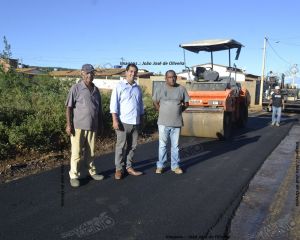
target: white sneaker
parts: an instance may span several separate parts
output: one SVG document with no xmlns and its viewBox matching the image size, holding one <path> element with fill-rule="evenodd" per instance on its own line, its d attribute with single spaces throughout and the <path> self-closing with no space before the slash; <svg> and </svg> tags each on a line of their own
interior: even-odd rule
<svg viewBox="0 0 300 240">
<path fill-rule="evenodd" d="M 279 127 L 281 125 L 278 123 L 276 123 L 276 126 Z"/>
<path fill-rule="evenodd" d="M 70 185 L 73 187 L 79 187 L 80 185 L 80 183 L 78 179 L 70 179 Z"/>
<path fill-rule="evenodd" d="M 274 126 L 275 124 L 275 122 L 272 122 L 271 125 Z"/>
<path fill-rule="evenodd" d="M 104 179 L 104 176 L 99 174 L 94 174 L 96 175 L 91 175 L 91 176 L 94 180 L 99 181 Z"/>
</svg>

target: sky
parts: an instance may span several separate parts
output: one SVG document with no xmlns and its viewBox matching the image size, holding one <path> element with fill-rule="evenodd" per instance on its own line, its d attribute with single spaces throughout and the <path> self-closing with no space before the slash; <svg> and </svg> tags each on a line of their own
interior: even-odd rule
<svg viewBox="0 0 300 240">
<path fill-rule="evenodd" d="M 239 68 L 243 69 L 249 74 L 262 75 L 262 64 L 264 40 L 267 36 L 265 75 L 270 71 L 276 74 L 287 73 L 295 63 L 300 69 L 300 2 L 293 0 L 275 0 L 271 1 L 255 0 L 225 0 L 206 1 L 194 0 L 130 0 L 124 1 L 116 0 L 1 0 L 0 31 L 0 51 L 4 49 L 3 39 L 4 35 L 11 46 L 12 57 L 20 59 L 23 63 L 29 65 L 72 68 L 79 69 L 84 63 L 90 63 L 97 67 L 107 68 L 118 65 L 122 62 L 137 62 L 139 68 L 163 74 L 167 69 L 174 69 L 177 73 L 185 69 L 183 64 L 184 58 L 183 50 L 179 44 L 206 39 L 234 39 L 244 44 L 238 61 L 231 60 Z M 191 66 L 210 62 L 210 54 L 203 52 L 197 53 L 185 51 L 186 66 Z M 216 52 L 214 56 L 214 63 L 228 65 L 228 52 Z M 155 63 L 166 64 L 154 66 Z"/>
</svg>

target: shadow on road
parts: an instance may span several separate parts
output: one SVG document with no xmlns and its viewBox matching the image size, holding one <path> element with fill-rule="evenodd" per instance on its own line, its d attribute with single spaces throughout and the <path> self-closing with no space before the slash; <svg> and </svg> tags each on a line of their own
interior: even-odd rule
<svg viewBox="0 0 300 240">
<path fill-rule="evenodd" d="M 257 116 L 250 116 L 248 120 L 247 128 L 234 128 L 232 138 L 226 141 L 215 140 L 195 137 L 181 137 L 180 142 L 183 147 L 180 148 L 181 164 L 183 170 L 187 171 L 188 168 L 217 156 L 234 151 L 244 146 L 258 141 L 261 136 L 256 131 L 265 128 L 270 128 L 270 131 L 273 131 L 277 128 L 270 126 L 271 115 L 268 113 Z M 133 163 L 133 167 L 138 170 L 144 172 L 150 169 L 155 168 L 158 154 L 158 141 L 154 141 L 146 144 L 139 145 L 137 150 L 136 157 L 140 160 Z M 108 169 L 101 172 L 105 177 L 113 177 L 115 170 L 113 165 L 114 159 L 114 153 L 109 153 L 105 158 L 111 158 L 111 168 Z M 299 120 L 293 117 L 283 114 L 282 118 L 281 127 L 284 127 L 293 122 L 297 122 Z M 170 171 L 170 152 L 168 152 L 168 162 L 165 171 Z M 101 156 L 96 159 L 96 163 L 101 160 L 104 156 Z M 251 132 L 256 132 L 256 136 L 251 136 Z M 126 178 L 126 172 L 124 176 Z"/>
</svg>

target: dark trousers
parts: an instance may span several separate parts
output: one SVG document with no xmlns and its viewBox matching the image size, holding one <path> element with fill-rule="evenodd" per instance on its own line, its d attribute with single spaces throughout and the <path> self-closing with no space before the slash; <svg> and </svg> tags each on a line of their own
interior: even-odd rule
<svg viewBox="0 0 300 240">
<path fill-rule="evenodd" d="M 139 125 L 135 125 L 123 123 L 122 122 L 123 128 L 119 130 L 116 130 L 117 140 L 115 148 L 115 162 L 116 170 L 120 170 L 123 168 L 125 161 L 126 163 L 126 168 L 128 168 L 132 166 L 132 162 L 137 145 L 138 134 L 139 130 Z"/>
</svg>

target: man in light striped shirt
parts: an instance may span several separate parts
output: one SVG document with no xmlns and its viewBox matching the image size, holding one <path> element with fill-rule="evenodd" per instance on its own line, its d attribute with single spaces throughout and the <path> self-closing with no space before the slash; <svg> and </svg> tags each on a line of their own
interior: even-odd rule
<svg viewBox="0 0 300 240">
<path fill-rule="evenodd" d="M 132 163 L 137 143 L 139 129 L 143 121 L 144 109 L 142 94 L 142 90 L 135 81 L 137 75 L 138 69 L 135 64 L 129 64 L 126 68 L 126 78 L 119 82 L 115 89 L 112 92 L 110 104 L 110 113 L 112 114 L 113 126 L 116 132 L 117 140 L 115 150 L 115 167 L 116 165 L 115 179 L 120 180 L 123 174 L 122 169 L 125 164 L 127 173 L 134 176 L 142 175 L 142 172 L 137 171 L 132 168 Z M 125 158 L 123 160 L 123 152 L 126 151 Z"/>
</svg>

